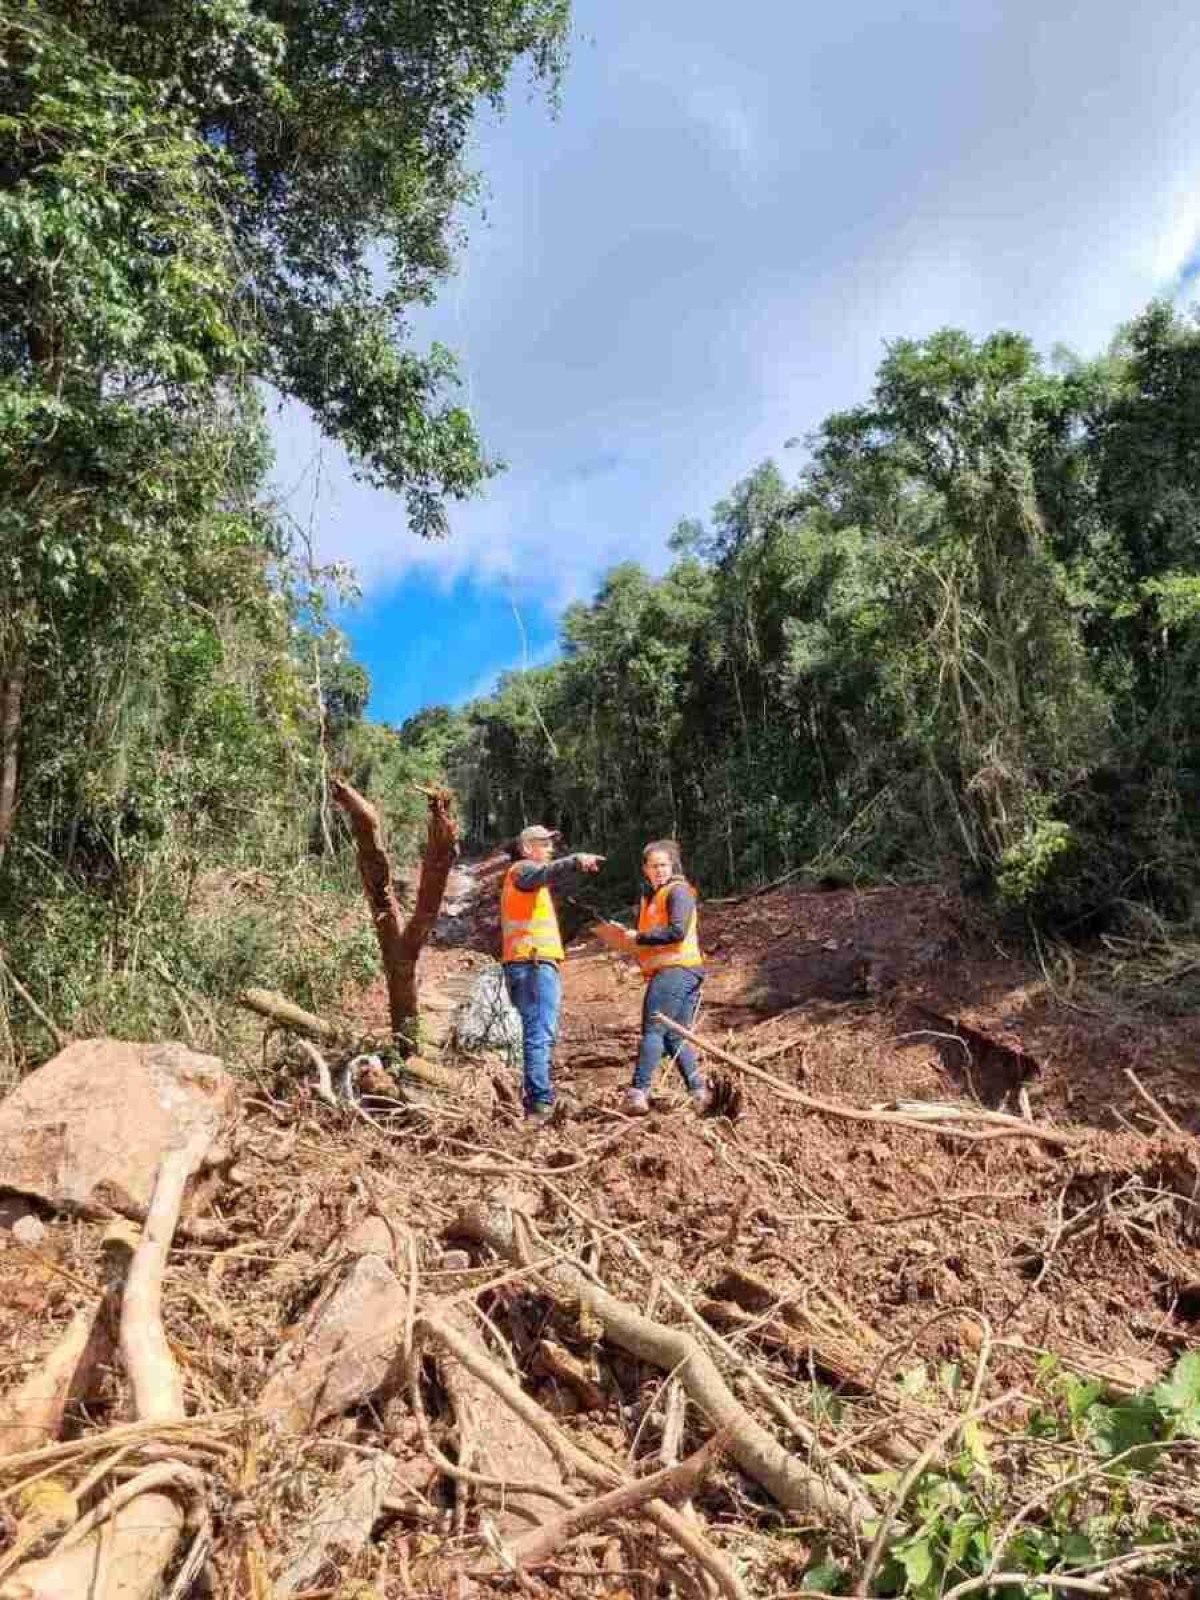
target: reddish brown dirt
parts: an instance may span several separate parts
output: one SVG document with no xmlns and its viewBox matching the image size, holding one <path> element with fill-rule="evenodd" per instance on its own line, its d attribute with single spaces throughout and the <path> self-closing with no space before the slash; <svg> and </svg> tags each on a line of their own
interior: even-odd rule
<svg viewBox="0 0 1200 1600">
<path fill-rule="evenodd" d="M 787 1106 L 757 1084 L 745 1083 L 745 1115 L 736 1125 L 695 1119 L 675 1078 L 660 1081 L 650 1119 L 623 1125 L 618 1105 L 636 1053 L 642 985 L 636 969 L 585 935 L 569 947 L 556 1081 L 579 1105 L 573 1119 L 534 1137 L 519 1126 L 476 1129 L 479 1141 L 530 1161 L 597 1143 L 601 1131 L 627 1127 L 616 1149 L 589 1169 L 587 1208 L 603 1224 L 640 1228 L 672 1271 L 698 1284 L 730 1258 L 765 1272 L 791 1293 L 831 1289 L 886 1338 L 897 1360 L 960 1354 L 964 1329 L 950 1308 L 986 1315 L 997 1339 L 1040 1350 L 1086 1345 L 1111 1357 L 1137 1357 L 1160 1368 L 1193 1337 L 1200 1310 L 1200 1148 L 1192 1138 L 1165 1137 L 1121 1069 L 1127 1065 L 1185 1128 L 1200 1129 L 1200 1018 L 1089 1016 L 1058 999 L 1040 972 L 1018 959 L 976 949 L 961 904 L 940 890 L 903 888 L 816 893 L 785 886 L 760 896 L 704 907 L 703 936 L 708 964 L 700 1031 L 812 1095 L 861 1107 L 908 1100 L 976 1100 L 1014 1112 L 1023 1086 L 1035 1118 L 1072 1128 L 1082 1142 L 1067 1154 L 1023 1138 L 978 1146 L 911 1131 L 832 1120 Z M 444 1016 L 495 945 L 493 895 L 468 896 L 451 939 L 426 953 L 422 979 L 434 1016 Z M 1031 1365 L 1028 1350 L 998 1353 L 992 1378 L 999 1385 Z M 381 1018 L 382 986 L 364 997 L 364 1020 Z M 735 1241 L 728 1239 L 734 1209 L 743 1215 Z"/>
</svg>

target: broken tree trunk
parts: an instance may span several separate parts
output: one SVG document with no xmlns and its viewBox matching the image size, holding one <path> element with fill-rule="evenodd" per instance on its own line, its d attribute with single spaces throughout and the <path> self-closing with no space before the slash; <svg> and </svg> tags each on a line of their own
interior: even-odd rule
<svg viewBox="0 0 1200 1600">
<path fill-rule="evenodd" d="M 430 813 L 414 911 L 403 926 L 378 812 L 357 790 L 339 778 L 332 785 L 333 798 L 346 814 L 354 838 L 362 883 L 372 914 L 387 982 L 390 1020 L 396 1045 L 414 1054 L 418 1047 L 417 961 L 437 918 L 450 871 L 457 854 L 458 832 L 451 792 L 441 787 L 425 791 Z"/>
</svg>

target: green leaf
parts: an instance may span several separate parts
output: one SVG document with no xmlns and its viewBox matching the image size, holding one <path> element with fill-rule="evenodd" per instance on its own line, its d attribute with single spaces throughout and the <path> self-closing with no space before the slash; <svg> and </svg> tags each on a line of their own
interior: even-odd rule
<svg viewBox="0 0 1200 1600">
<path fill-rule="evenodd" d="M 824 1560 L 818 1565 L 808 1568 L 802 1577 L 800 1586 L 801 1590 L 831 1593 L 839 1593 L 845 1576 L 843 1569 L 834 1563 Z"/>
<path fill-rule="evenodd" d="M 1060 1555 L 1064 1564 L 1072 1566 L 1096 1560 L 1097 1552 L 1091 1540 L 1084 1534 L 1077 1532 L 1069 1532 L 1062 1537 L 1060 1545 Z"/>
<path fill-rule="evenodd" d="M 1189 1351 L 1179 1359 L 1169 1377 L 1158 1385 L 1154 1391 L 1155 1398 L 1164 1409 L 1185 1414 L 1200 1409 L 1200 1351 Z"/>
<path fill-rule="evenodd" d="M 931 1579 L 935 1565 L 935 1554 L 930 1539 L 922 1537 L 909 1542 L 903 1546 L 896 1547 L 893 1552 L 903 1567 L 911 1590 L 918 1592 Z"/>
</svg>

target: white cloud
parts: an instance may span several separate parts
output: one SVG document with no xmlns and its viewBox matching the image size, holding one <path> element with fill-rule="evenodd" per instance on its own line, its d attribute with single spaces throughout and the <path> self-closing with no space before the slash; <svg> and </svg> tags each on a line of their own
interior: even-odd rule
<svg viewBox="0 0 1200 1600">
<path fill-rule="evenodd" d="M 1090 353 L 1154 293 L 1175 293 L 1200 237 L 1200 14 L 1190 0 L 1088 0 L 1047 8 L 1041 0 L 916 1 L 902 13 L 888 0 L 845 0 L 835 10 L 783 5 L 739 11 L 709 0 L 577 0 L 577 24 L 596 41 L 579 48 L 557 124 L 537 105 L 514 105 L 509 121 L 479 139 L 492 190 L 489 227 L 475 230 L 465 264 L 425 328 L 463 354 L 470 399 L 488 442 L 511 466 L 478 500 L 452 510 L 452 539 L 430 547 L 408 535 L 401 501 L 356 486 L 339 451 L 325 447 L 318 520 L 322 552 L 354 561 L 369 590 L 415 570 L 447 583 L 464 574 L 528 585 L 560 603 L 590 591 L 599 572 L 620 558 L 662 562 L 665 537 L 678 515 L 701 513 L 758 459 L 866 392 L 886 339 L 959 323 L 978 334 L 1003 325 Z M 307 520 L 316 436 L 296 407 L 278 429 L 281 483 L 301 482 L 292 510 Z"/>
</svg>

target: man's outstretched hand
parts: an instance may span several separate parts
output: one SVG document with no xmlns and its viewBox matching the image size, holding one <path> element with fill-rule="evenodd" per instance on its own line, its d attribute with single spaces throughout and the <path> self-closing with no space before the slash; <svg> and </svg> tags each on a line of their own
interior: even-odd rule
<svg viewBox="0 0 1200 1600">
<path fill-rule="evenodd" d="M 583 853 L 576 853 L 576 863 L 580 870 L 589 873 L 598 873 L 606 858 L 598 855 Z"/>
</svg>

